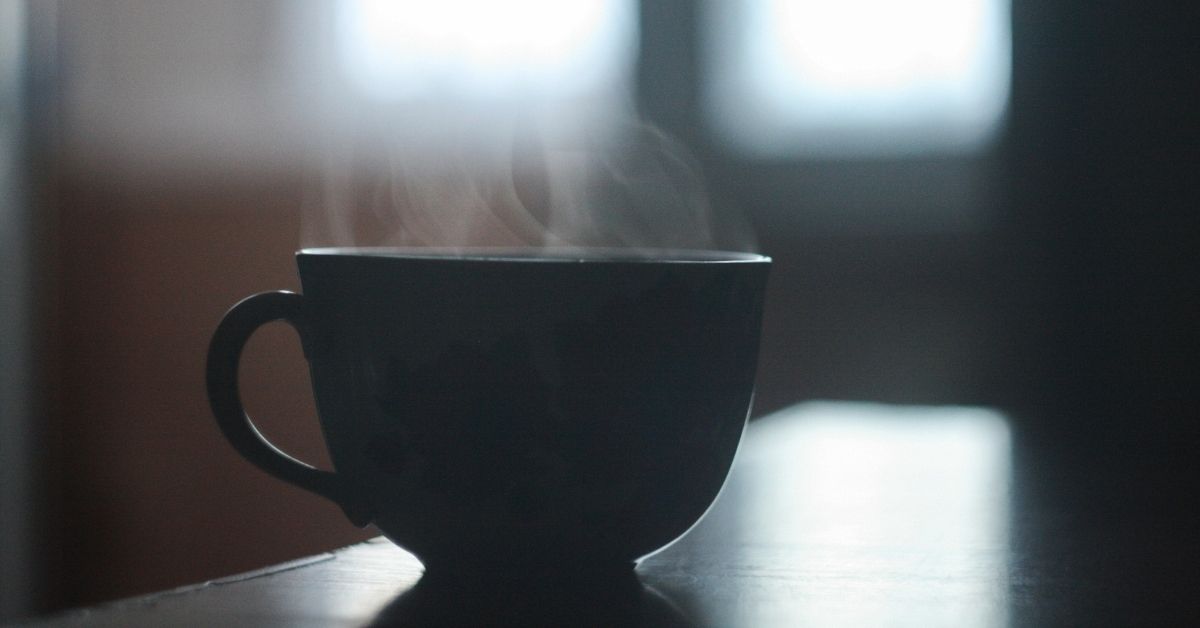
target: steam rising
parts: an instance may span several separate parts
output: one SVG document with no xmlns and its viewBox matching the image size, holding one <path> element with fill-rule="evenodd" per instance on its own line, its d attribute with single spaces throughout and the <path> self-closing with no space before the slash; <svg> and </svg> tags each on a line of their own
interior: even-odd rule
<svg viewBox="0 0 1200 628">
<path fill-rule="evenodd" d="M 581 115 L 569 120 L 514 115 L 501 122 L 494 111 L 428 111 L 419 115 L 410 112 L 386 132 L 362 135 L 328 152 L 318 196 L 306 203 L 302 227 L 302 246 L 432 247 L 458 249 L 477 247 L 546 248 L 713 249 L 752 250 L 755 243 L 748 227 L 727 215 L 717 216 L 710 207 L 696 163 L 679 143 L 650 125 Z"/>
</svg>

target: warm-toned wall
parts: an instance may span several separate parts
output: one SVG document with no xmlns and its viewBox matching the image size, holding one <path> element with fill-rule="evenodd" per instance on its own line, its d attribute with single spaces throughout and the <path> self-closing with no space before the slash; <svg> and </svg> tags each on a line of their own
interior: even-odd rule
<svg viewBox="0 0 1200 628">
<path fill-rule="evenodd" d="M 165 181 L 64 174 L 59 186 L 58 304 L 55 435 L 49 455 L 58 461 L 52 562 L 55 605 L 76 605 L 213 578 L 348 543 L 370 534 L 348 524 L 336 506 L 266 476 L 238 457 L 216 429 L 205 399 L 203 373 L 207 340 L 223 312 L 238 299 L 259 290 L 298 288 L 292 257 L 297 242 L 299 186 L 285 178 L 238 182 L 217 180 Z M 263 329 L 251 342 L 242 365 L 246 404 L 265 433 L 290 452 L 306 461 L 327 463 L 311 401 L 304 362 L 293 332 L 280 323 Z"/>
</svg>

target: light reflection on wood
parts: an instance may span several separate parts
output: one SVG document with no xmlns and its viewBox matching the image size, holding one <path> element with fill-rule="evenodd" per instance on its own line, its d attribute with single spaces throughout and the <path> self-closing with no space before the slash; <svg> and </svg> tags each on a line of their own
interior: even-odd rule
<svg viewBox="0 0 1200 628">
<path fill-rule="evenodd" d="M 987 409 L 954 407 L 928 408 L 839 403 L 808 403 L 780 412 L 751 426 L 725 492 L 704 521 L 683 540 L 642 564 L 643 580 L 672 594 L 689 615 L 706 625 L 736 626 L 829 625 L 999 626 L 1008 624 L 1008 577 L 1011 447 L 1009 427 L 1004 417 Z"/>
</svg>

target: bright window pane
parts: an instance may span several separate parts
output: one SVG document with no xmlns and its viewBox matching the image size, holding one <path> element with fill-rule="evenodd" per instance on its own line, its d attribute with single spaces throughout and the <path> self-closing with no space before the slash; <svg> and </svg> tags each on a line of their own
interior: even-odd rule
<svg viewBox="0 0 1200 628">
<path fill-rule="evenodd" d="M 523 96 L 569 96 L 598 89 L 625 80 L 636 33 L 631 0 L 510 0 L 506 2 L 479 0 L 343 0 L 339 23 L 342 66 L 353 84 L 370 96 L 401 100 L 432 95 L 489 100 L 519 94 Z"/>
<path fill-rule="evenodd" d="M 707 4 L 705 105 L 708 124 L 719 140 L 736 151 L 755 157 L 840 157 L 974 152 L 988 145 L 1005 110 L 1010 80 L 1010 34 L 1008 0 L 739 0 Z"/>
</svg>

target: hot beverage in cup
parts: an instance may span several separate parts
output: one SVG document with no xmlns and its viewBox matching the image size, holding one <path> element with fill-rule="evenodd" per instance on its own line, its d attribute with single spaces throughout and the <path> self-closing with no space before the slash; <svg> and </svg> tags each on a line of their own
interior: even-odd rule
<svg viewBox="0 0 1200 628">
<path fill-rule="evenodd" d="M 218 424 L 239 453 L 268 473 L 337 502 L 356 525 L 375 524 L 384 535 L 422 560 L 429 572 L 536 572 L 553 569 L 623 569 L 679 537 L 703 515 L 721 488 L 736 452 L 753 394 L 763 296 L 770 259 L 755 254 L 706 251 L 639 251 L 591 249 L 442 251 L 426 249 L 330 248 L 301 250 L 296 256 L 304 294 L 273 292 L 251 296 L 228 311 L 211 340 L 207 389 Z M 257 327 L 274 320 L 285 320 L 297 329 L 309 364 L 318 413 L 335 471 L 318 471 L 277 451 L 254 428 L 239 399 L 236 370 L 243 345 Z"/>
</svg>

